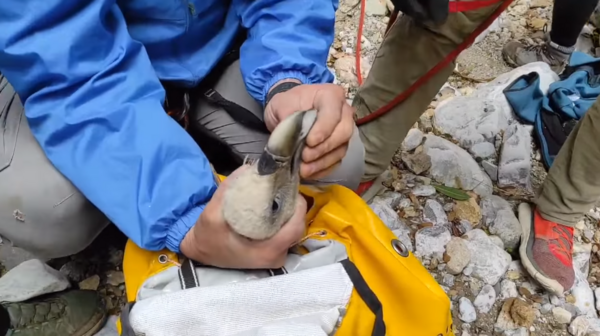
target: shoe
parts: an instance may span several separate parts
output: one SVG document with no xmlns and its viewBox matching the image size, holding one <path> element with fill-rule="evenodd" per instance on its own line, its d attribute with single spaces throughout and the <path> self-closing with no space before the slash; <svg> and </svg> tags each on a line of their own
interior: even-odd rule
<svg viewBox="0 0 600 336">
<path fill-rule="evenodd" d="M 3 303 L 0 307 L 0 322 L 8 316 L 10 324 L 7 335 L 17 336 L 93 336 L 104 326 L 106 319 L 105 307 L 97 292 L 85 290 L 71 290 L 63 292 L 52 294 L 20 303 Z"/>
<path fill-rule="evenodd" d="M 539 45 L 526 46 L 518 41 L 511 41 L 504 45 L 502 52 L 502 55 L 505 61 L 512 67 L 517 67 L 534 62 L 544 62 L 548 64 L 554 72 L 559 73 L 563 70 L 570 56 L 575 50 L 574 46 L 569 48 L 561 46 L 549 40 L 549 35 L 547 35 L 546 42 Z"/>
<path fill-rule="evenodd" d="M 573 249 L 573 228 L 543 219 L 537 209 L 533 209 L 529 204 L 524 203 L 519 205 L 519 220 L 522 226 L 522 238 L 519 251 L 522 263 L 527 272 L 545 288 L 559 297 L 563 297 L 565 292 L 572 288 L 575 278 L 572 255 Z"/>
<path fill-rule="evenodd" d="M 370 201 L 382 191 L 385 187 L 383 184 L 383 182 L 390 178 L 390 172 L 386 170 L 386 171 L 374 179 L 369 181 L 361 182 L 358 187 L 355 191 L 364 201 L 368 203 Z"/>
</svg>

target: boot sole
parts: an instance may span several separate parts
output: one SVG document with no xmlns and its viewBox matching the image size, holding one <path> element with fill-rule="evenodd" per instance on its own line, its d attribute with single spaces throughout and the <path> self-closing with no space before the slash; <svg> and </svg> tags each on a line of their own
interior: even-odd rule
<svg viewBox="0 0 600 336">
<path fill-rule="evenodd" d="M 93 336 L 105 326 L 107 320 L 107 316 L 105 312 L 102 311 L 97 314 L 99 320 L 94 319 L 90 320 L 87 324 L 74 334 L 73 336 Z"/>
<path fill-rule="evenodd" d="M 533 235 L 533 212 L 531 206 L 526 203 L 521 203 L 518 208 L 518 215 L 522 228 L 522 237 L 519 252 L 522 264 L 531 277 L 538 281 L 545 289 L 559 297 L 564 297 L 564 288 L 560 283 L 553 279 L 547 277 L 540 272 L 534 267 L 534 263 L 530 258 L 527 251 L 533 243 L 534 238 Z"/>
</svg>

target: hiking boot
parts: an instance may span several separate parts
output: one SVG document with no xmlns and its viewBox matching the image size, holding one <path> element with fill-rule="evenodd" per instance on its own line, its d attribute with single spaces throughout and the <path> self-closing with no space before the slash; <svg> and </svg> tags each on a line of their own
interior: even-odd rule
<svg viewBox="0 0 600 336">
<path fill-rule="evenodd" d="M 3 303 L 0 307 L 0 315 L 6 316 L 7 311 L 10 322 L 10 326 L 6 336 L 92 336 L 104 326 L 106 315 L 102 301 L 97 292 L 85 290 L 71 290 L 69 291 L 52 294 L 20 303 Z"/>
<path fill-rule="evenodd" d="M 504 59 L 511 67 L 517 67 L 534 62 L 546 62 L 554 72 L 559 73 L 562 71 L 570 56 L 575 50 L 574 46 L 572 47 L 563 47 L 549 40 L 548 36 L 545 42 L 539 45 L 526 46 L 518 41 L 511 41 L 504 45 L 502 53 Z"/>
<path fill-rule="evenodd" d="M 564 292 L 570 289 L 573 285 L 575 277 L 573 267 L 572 255 L 573 247 L 573 228 L 543 219 L 537 209 L 533 209 L 529 204 L 524 203 L 519 205 L 519 220 L 522 226 L 522 238 L 519 251 L 522 263 L 528 273 L 540 283 L 544 288 L 560 297 L 564 297 Z"/>
</svg>

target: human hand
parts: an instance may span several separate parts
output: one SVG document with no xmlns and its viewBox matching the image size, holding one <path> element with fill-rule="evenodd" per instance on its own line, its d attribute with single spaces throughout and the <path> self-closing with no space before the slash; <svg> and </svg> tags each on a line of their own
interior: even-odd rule
<svg viewBox="0 0 600 336">
<path fill-rule="evenodd" d="M 303 84 L 289 90 L 275 95 L 269 102 L 265 110 L 265 122 L 268 129 L 272 131 L 278 123 L 294 112 L 313 109 L 317 110 L 317 119 L 306 140 L 306 146 L 302 154 L 302 163 L 300 169 L 300 174 L 302 178 L 313 180 L 327 176 L 339 165 L 346 154 L 351 137 L 354 130 L 353 108 L 346 102 L 344 88 L 334 84 Z"/>
<path fill-rule="evenodd" d="M 231 229 L 224 219 L 222 209 L 224 192 L 229 186 L 231 180 L 250 166 L 242 165 L 220 184 L 213 196 L 206 206 L 195 225 L 186 235 L 181 244 L 180 248 L 182 253 L 189 258 L 204 264 L 224 268 L 257 269 L 279 268 L 284 265 L 289 248 L 301 239 L 305 232 L 305 218 L 307 207 L 304 197 L 297 197 L 296 210 L 291 219 L 283 226 L 279 232 L 269 239 L 261 241 L 253 241 L 239 235 Z"/>
</svg>

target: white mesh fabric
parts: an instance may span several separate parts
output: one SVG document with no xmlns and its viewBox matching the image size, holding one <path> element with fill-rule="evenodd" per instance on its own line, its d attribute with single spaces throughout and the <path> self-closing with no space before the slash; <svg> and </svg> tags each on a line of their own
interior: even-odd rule
<svg viewBox="0 0 600 336">
<path fill-rule="evenodd" d="M 336 263 L 294 273 L 250 281 L 190 289 L 153 296 L 136 303 L 130 314 L 131 325 L 137 334 L 148 336 L 217 336 L 221 335 L 242 336 L 319 336 L 331 334 L 340 316 L 340 310 L 345 309 L 353 289 L 353 285 L 341 264 Z"/>
</svg>

